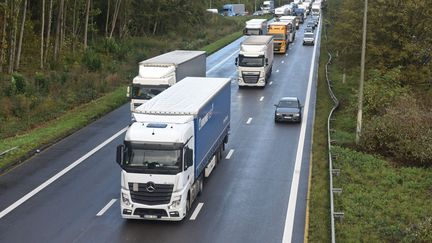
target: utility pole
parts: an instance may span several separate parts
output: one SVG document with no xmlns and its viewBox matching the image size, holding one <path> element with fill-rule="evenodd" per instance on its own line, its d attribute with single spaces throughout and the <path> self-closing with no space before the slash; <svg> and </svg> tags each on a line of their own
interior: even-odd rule
<svg viewBox="0 0 432 243">
<path fill-rule="evenodd" d="M 356 131 L 356 141 L 357 145 L 359 143 L 362 129 L 362 120 L 363 98 L 364 78 L 365 62 L 365 58 L 366 40 L 367 20 L 368 0 L 365 0 L 364 14 L 363 23 L 363 32 L 362 43 L 361 64 L 360 82 L 359 85 L 358 106 L 357 124 Z"/>
</svg>

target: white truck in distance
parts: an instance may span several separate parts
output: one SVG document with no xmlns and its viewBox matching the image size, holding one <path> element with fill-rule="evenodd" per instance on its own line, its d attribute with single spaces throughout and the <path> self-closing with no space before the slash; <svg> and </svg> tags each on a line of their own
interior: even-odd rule
<svg viewBox="0 0 432 243">
<path fill-rule="evenodd" d="M 244 34 L 247 35 L 266 35 L 267 33 L 267 20 L 265 19 L 252 19 L 248 21 L 246 21 L 246 25 L 244 30 Z"/>
<path fill-rule="evenodd" d="M 312 4 L 312 8 L 311 11 L 313 16 L 320 16 L 321 8 L 321 3 L 319 2 L 315 2 Z"/>
<path fill-rule="evenodd" d="M 250 36 L 245 39 L 240 45 L 240 50 L 239 55 L 236 59 L 236 63 L 238 75 L 238 86 L 256 86 L 265 87 L 266 84 L 270 76 L 272 71 L 273 59 L 274 55 L 273 48 L 273 37 L 261 35 L 262 36 Z"/>
<path fill-rule="evenodd" d="M 272 0 L 270 1 L 264 1 L 261 7 L 261 9 L 263 13 L 264 14 L 273 13 L 274 11 L 274 1 Z"/>
<path fill-rule="evenodd" d="M 131 99 L 131 111 L 134 112 L 136 108 L 177 82 L 188 76 L 201 77 L 206 77 L 206 52 L 201 51 L 176 50 L 146 60 L 139 63 L 139 74 L 133 79 L 131 87 L 128 87 L 128 95 Z"/>
<path fill-rule="evenodd" d="M 204 177 L 208 177 L 222 157 L 222 152 L 227 142 L 230 125 L 231 85 L 229 78 L 209 78 L 187 77 L 139 107 L 134 114 L 136 121 L 128 127 L 123 144 L 118 146 L 116 160 L 121 167 L 121 196 L 120 204 L 122 217 L 128 219 L 148 219 L 178 221 L 186 217 L 194 200 L 203 189 L 203 183 Z"/>
<path fill-rule="evenodd" d="M 292 44 L 295 38 L 296 32 L 296 17 L 294 16 L 283 16 L 279 18 L 280 23 L 281 22 L 288 23 L 288 42 Z"/>
</svg>

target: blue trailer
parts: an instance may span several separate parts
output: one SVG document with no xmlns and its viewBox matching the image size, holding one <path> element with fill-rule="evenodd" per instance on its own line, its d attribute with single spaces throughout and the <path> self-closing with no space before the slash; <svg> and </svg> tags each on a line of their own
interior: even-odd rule
<svg viewBox="0 0 432 243">
<path fill-rule="evenodd" d="M 137 108 L 134 114 L 135 122 L 131 124 L 126 133 L 124 143 L 117 148 L 117 161 L 122 168 L 121 205 L 122 218 L 137 218 L 167 220 L 182 220 L 187 214 L 193 201 L 202 190 L 204 177 L 208 177 L 220 159 L 225 145 L 228 141 L 228 137 L 230 126 L 230 108 L 231 90 L 230 79 L 224 78 L 197 78 L 187 77 L 161 93 Z"/>
</svg>

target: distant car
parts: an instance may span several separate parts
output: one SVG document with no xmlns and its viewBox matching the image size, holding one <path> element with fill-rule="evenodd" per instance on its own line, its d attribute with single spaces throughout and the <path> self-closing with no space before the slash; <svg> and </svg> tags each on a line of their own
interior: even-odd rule
<svg viewBox="0 0 432 243">
<path fill-rule="evenodd" d="M 303 41 L 303 45 L 314 45 L 314 40 L 315 40 L 313 31 L 312 33 L 308 32 L 309 33 L 304 33 Z"/>
<path fill-rule="evenodd" d="M 304 33 L 314 33 L 314 31 L 312 27 L 306 27 L 304 31 Z"/>
<path fill-rule="evenodd" d="M 312 16 L 312 19 L 311 20 L 315 22 L 315 26 L 318 26 L 319 18 L 318 16 Z"/>
<path fill-rule="evenodd" d="M 307 23 L 307 26 L 305 27 L 311 27 L 314 31 L 315 27 L 315 22 L 311 20 L 310 19 Z"/>
<path fill-rule="evenodd" d="M 302 119 L 302 106 L 298 98 L 296 97 L 282 97 L 278 103 L 279 104 L 275 104 L 275 112 L 274 121 L 277 122 L 287 121 L 288 122 L 298 122 L 300 123 Z"/>
</svg>

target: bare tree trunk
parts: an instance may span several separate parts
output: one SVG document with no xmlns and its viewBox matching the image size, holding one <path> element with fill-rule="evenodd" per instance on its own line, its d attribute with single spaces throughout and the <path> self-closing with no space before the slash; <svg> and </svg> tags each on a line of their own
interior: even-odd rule
<svg viewBox="0 0 432 243">
<path fill-rule="evenodd" d="M 108 35 L 108 28 L 110 13 L 110 6 L 111 0 L 108 0 L 107 14 L 106 16 L 105 31 L 105 36 L 107 39 Z"/>
<path fill-rule="evenodd" d="M 75 52 L 76 33 L 77 28 L 76 25 L 77 27 L 76 14 L 76 10 L 77 0 L 74 0 L 73 14 L 72 27 L 72 51 Z"/>
<path fill-rule="evenodd" d="M 54 61 L 57 61 L 59 57 L 60 41 L 61 29 L 63 18 L 63 12 L 64 4 L 64 0 L 60 0 L 60 4 L 58 8 L 58 12 L 56 24 L 55 44 L 54 47 Z"/>
<path fill-rule="evenodd" d="M 9 40 L 10 39 L 9 44 L 10 42 L 9 53 L 9 64 L 8 73 L 12 73 L 14 70 L 15 53 L 16 49 L 16 45 L 17 19 L 16 13 L 17 11 L 15 7 L 15 1 L 11 1 L 11 7 L 10 16 L 12 20 L 12 24 L 10 34 Z M 16 5 L 19 5 L 19 1 L 18 4 Z"/>
<path fill-rule="evenodd" d="M 3 66 L 5 62 L 5 58 L 6 52 L 5 53 L 6 47 L 6 40 L 7 16 L 7 12 L 8 0 L 5 0 L 4 14 L 2 19 L 3 21 L 2 36 L 0 48 L 0 72 L 3 72 Z"/>
<path fill-rule="evenodd" d="M 113 38 L 112 37 L 115 27 L 118 15 L 119 9 L 120 9 L 121 1 L 122 0 L 117 0 L 116 5 L 116 6 L 113 17 L 112 23 L 111 30 L 109 38 Z"/>
<path fill-rule="evenodd" d="M 41 37 L 40 54 L 41 54 L 40 59 L 40 68 L 43 69 L 44 65 L 43 59 L 44 55 L 44 36 L 45 18 L 45 0 L 42 0 L 42 12 L 41 29 Z"/>
<path fill-rule="evenodd" d="M 48 54 L 48 51 L 50 47 L 50 34 L 51 30 L 52 14 L 52 10 L 53 0 L 50 0 L 50 3 L 48 15 L 48 22 L 47 33 L 45 49 L 44 62 L 45 63 L 46 63 Z"/>
<path fill-rule="evenodd" d="M 84 50 L 87 49 L 87 42 L 88 28 L 88 24 L 90 8 L 90 1 L 92 0 L 87 0 L 86 5 L 86 13 L 85 20 L 84 37 Z"/>
<path fill-rule="evenodd" d="M 60 34 L 60 47 L 59 51 L 61 52 L 64 44 L 65 34 L 65 28 L 67 20 L 66 18 L 67 16 L 67 7 L 68 1 L 66 0 L 63 9 L 63 13 L 61 26 L 61 30 L 62 30 Z"/>
<path fill-rule="evenodd" d="M 18 49 L 16 58 L 15 69 L 17 70 L 19 69 L 22 46 L 22 43 L 24 31 L 26 18 L 27 0 L 24 0 L 24 6 L 22 20 L 20 34 L 18 45 Z"/>
</svg>

